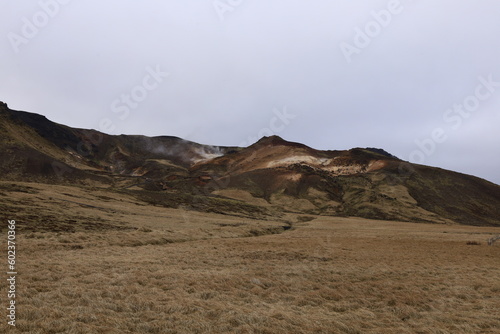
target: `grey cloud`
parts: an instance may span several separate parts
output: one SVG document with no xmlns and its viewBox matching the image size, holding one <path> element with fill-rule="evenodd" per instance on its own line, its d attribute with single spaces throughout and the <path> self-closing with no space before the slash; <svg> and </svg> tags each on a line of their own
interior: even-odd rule
<svg viewBox="0 0 500 334">
<path fill-rule="evenodd" d="M 446 142 L 438 144 L 435 151 L 425 157 L 425 163 L 472 174 L 500 183 L 499 161 L 493 153 L 500 143 L 498 110 L 500 105 L 500 89 L 454 132 L 443 119 L 444 111 L 473 93 L 479 76 L 493 75 L 500 82 L 499 3 L 493 0 L 477 2 L 400 0 L 403 9 L 348 64 L 340 48 L 342 42 L 353 43 L 356 27 L 362 29 L 374 19 L 372 13 L 387 9 L 391 0 L 359 4 L 342 1 L 243 1 L 225 14 L 222 22 L 213 5 L 213 1 L 114 1 L 70 1 L 31 39 L 15 53 L 7 36 L 21 31 L 24 17 L 29 19 L 41 10 L 38 2 L 9 3 L 0 15 L 0 76 L 0 98 L 12 107 L 40 113 L 55 121 L 73 126 L 98 129 L 103 118 L 112 120 L 116 134 L 172 135 L 211 145 L 239 145 L 270 127 L 274 109 L 286 107 L 297 116 L 277 134 L 285 138 L 323 149 L 341 149 L 359 146 L 379 146 L 396 155 L 408 158 L 418 147 L 414 141 L 426 139 L 435 128 L 446 128 L 449 137 Z M 122 120 L 111 109 L 112 102 L 141 83 L 147 67 L 157 65 L 171 74 L 167 79 Z"/>
</svg>

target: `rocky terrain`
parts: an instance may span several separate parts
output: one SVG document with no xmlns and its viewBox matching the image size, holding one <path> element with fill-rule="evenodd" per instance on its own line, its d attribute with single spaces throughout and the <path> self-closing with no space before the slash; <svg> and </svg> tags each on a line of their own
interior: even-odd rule
<svg viewBox="0 0 500 334">
<path fill-rule="evenodd" d="M 101 188 L 111 192 L 128 193 L 143 201 L 172 208 L 185 207 L 195 210 L 237 215 L 253 218 L 280 217 L 287 213 L 366 218 L 387 220 L 487 226 L 500 226 L 500 186 L 476 177 L 436 168 L 412 164 L 398 159 L 382 149 L 356 148 L 345 151 L 319 151 L 301 144 L 289 142 L 277 136 L 263 138 L 249 147 L 228 147 L 204 145 L 171 136 L 149 137 L 137 135 L 125 135 L 113 136 L 93 130 L 71 128 L 51 121 L 39 114 L 11 110 L 3 102 L 0 106 L 0 150 L 2 157 L 0 164 L 1 180 L 44 183 L 55 185 L 76 185 Z"/>
</svg>

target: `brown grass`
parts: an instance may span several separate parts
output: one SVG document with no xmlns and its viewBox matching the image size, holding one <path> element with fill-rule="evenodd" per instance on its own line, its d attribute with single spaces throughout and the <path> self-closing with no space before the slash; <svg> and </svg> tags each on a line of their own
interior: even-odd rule
<svg viewBox="0 0 500 334">
<path fill-rule="evenodd" d="M 232 216 L 211 214 L 145 205 L 126 195 L 106 191 L 20 183 L 16 191 L 4 186 L 0 203 L 11 210 L 2 220 L 17 219 L 22 227 L 18 233 L 18 320 L 15 332 L 31 333 L 430 333 L 500 333 L 500 288 L 499 245 L 488 246 L 485 240 L 500 233 L 500 228 L 492 228 L 388 222 L 349 218 L 288 216 L 279 221 L 259 221 Z M 52 231 L 29 224 L 30 202 L 41 215 L 53 215 L 53 227 L 76 225 L 73 229 Z M 4 305 L 0 305 L 3 311 L 0 332 L 8 332 Z M 103 224 L 85 230 L 91 217 Z M 280 230 L 285 220 L 293 222 L 293 229 Z M 1 284 L 0 295 L 6 297 L 6 285 Z M 95 208 L 64 201 L 69 199 Z M 61 224 L 69 216 L 75 222 Z M 6 239 L 3 225 L 2 244 Z M 472 248 L 470 242 L 481 243 Z M 2 245 L 2 259 L 6 253 Z"/>
</svg>

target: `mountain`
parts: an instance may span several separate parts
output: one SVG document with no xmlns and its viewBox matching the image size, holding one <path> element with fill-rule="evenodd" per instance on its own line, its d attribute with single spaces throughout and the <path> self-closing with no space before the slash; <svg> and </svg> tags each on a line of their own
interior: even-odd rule
<svg viewBox="0 0 500 334">
<path fill-rule="evenodd" d="M 381 149 L 373 148 L 356 148 L 345 151 L 320 151 L 299 143 L 290 142 L 276 136 L 265 137 L 249 147 L 231 147 L 204 145 L 171 136 L 150 137 L 134 135 L 109 135 L 94 130 L 78 129 L 55 123 L 38 114 L 11 110 L 3 102 L 0 106 L 0 163 L 1 181 L 20 181 L 100 187 L 113 191 L 127 192 L 152 204 L 239 215 L 262 219 L 291 212 L 312 215 L 354 216 L 374 219 L 486 226 L 500 226 L 500 186 L 479 178 L 442 169 L 409 163 L 401 160 Z"/>
</svg>

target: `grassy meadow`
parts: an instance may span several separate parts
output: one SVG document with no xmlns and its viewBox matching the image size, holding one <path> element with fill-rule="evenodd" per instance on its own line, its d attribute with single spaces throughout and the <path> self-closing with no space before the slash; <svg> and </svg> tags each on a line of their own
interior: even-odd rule
<svg viewBox="0 0 500 334">
<path fill-rule="evenodd" d="M 500 241 L 491 246 L 486 245 L 488 238 L 500 234 L 500 228 L 379 221 L 365 219 L 287 214 L 277 218 L 252 219 L 246 216 L 198 212 L 185 207 L 173 208 L 149 204 L 127 193 L 119 193 L 100 188 L 53 186 L 31 183 L 0 182 L 0 207 L 2 214 L 2 245 L 7 241 L 7 219 L 15 219 L 17 223 L 17 320 L 15 329 L 6 324 L 6 283 L 0 287 L 3 314 L 0 329 L 2 333 L 346 333 L 500 333 Z M 6 247 L 2 246 L 2 256 L 6 268 Z"/>
</svg>

